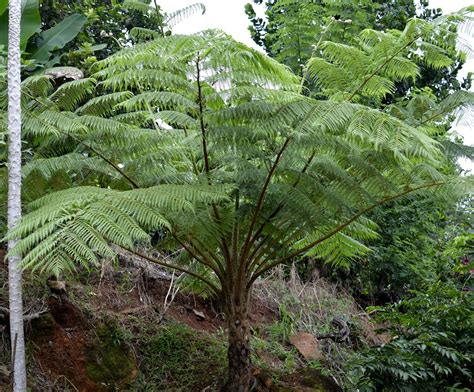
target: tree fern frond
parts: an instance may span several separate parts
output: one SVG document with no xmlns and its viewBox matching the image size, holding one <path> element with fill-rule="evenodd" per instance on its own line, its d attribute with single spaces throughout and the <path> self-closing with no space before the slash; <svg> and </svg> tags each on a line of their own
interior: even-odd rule
<svg viewBox="0 0 474 392">
<path fill-rule="evenodd" d="M 308 79 L 313 81 L 323 89 L 346 90 L 351 86 L 351 76 L 343 69 L 323 59 L 314 57 L 310 59 L 307 65 L 307 74 Z"/>
<path fill-rule="evenodd" d="M 66 252 L 74 261 L 95 262 L 92 254 L 84 249 L 84 245 L 104 258 L 112 254 L 108 242 L 132 249 L 135 243 L 149 240 L 148 234 L 142 229 L 153 230 L 161 228 L 170 228 L 170 223 L 156 210 L 171 211 L 192 210 L 195 203 L 202 202 L 207 203 L 224 201 L 228 197 L 219 189 L 202 186 L 197 187 L 164 185 L 141 190 L 121 192 L 93 187 L 74 188 L 48 195 L 30 204 L 34 210 L 8 236 L 21 236 L 23 239 L 13 251 L 17 254 L 25 254 L 24 265 L 29 267 L 34 266 L 49 271 L 57 267 L 56 254 Z M 79 243 L 72 238 L 81 238 L 83 242 Z"/>
<path fill-rule="evenodd" d="M 78 104 L 82 102 L 93 93 L 96 82 L 96 80 L 92 78 L 87 78 L 85 79 L 80 79 L 68 82 L 61 85 L 51 96 L 51 100 L 56 104 L 59 109 L 67 111 L 72 111 L 76 108 Z"/>
<path fill-rule="evenodd" d="M 334 42 L 326 41 L 321 44 L 321 46 L 324 57 L 341 68 L 354 69 L 360 73 L 364 72 L 370 65 L 370 58 L 362 51 L 352 46 Z"/>
<path fill-rule="evenodd" d="M 165 22 L 171 28 L 178 24 L 183 20 L 199 12 L 204 15 L 206 8 L 203 3 L 195 3 L 186 7 L 168 14 L 166 15 Z"/>
<path fill-rule="evenodd" d="M 133 96 L 133 93 L 126 91 L 117 92 L 108 94 L 93 98 L 88 101 L 83 105 L 76 109 L 75 113 L 81 115 L 86 115 L 102 117 L 107 117 L 113 115 L 115 107 L 121 103 L 129 99 Z"/>
<path fill-rule="evenodd" d="M 48 76 L 44 75 L 34 75 L 36 76 L 31 76 L 22 81 L 22 89 L 32 96 L 37 98 L 37 96 L 42 97 L 47 96 L 53 90 L 53 86 L 51 80 Z"/>
<path fill-rule="evenodd" d="M 198 109 L 198 105 L 187 97 L 185 97 L 178 93 L 163 91 L 149 91 L 133 96 L 128 97 L 128 99 L 120 103 L 118 106 L 130 111 L 134 111 L 147 110 L 148 108 L 157 106 L 163 109 L 168 109 L 177 108 L 183 111 L 195 111 Z"/>
<path fill-rule="evenodd" d="M 157 31 L 141 27 L 133 27 L 130 31 L 130 35 L 134 40 L 136 42 L 148 41 L 154 39 L 161 37 L 162 35 L 158 32 Z"/>
<path fill-rule="evenodd" d="M 79 153 L 72 153 L 56 157 L 35 159 L 27 164 L 22 168 L 22 173 L 25 178 L 34 171 L 37 171 L 47 178 L 49 178 L 62 169 L 63 171 L 75 173 L 80 172 L 84 170 L 88 170 L 113 176 L 110 166 L 98 157 L 89 157 Z"/>
<path fill-rule="evenodd" d="M 138 0 L 124 0 L 123 5 L 124 8 L 127 9 L 138 11 L 142 13 L 147 14 L 151 12 L 153 12 L 153 8 L 149 5 L 149 2 L 142 1 Z"/>
</svg>

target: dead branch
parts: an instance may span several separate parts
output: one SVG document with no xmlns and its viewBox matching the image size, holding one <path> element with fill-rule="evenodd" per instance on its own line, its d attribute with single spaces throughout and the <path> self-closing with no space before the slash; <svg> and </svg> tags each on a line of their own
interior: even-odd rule
<svg viewBox="0 0 474 392">
<path fill-rule="evenodd" d="M 43 309 L 39 311 L 34 313 L 27 314 L 23 316 L 24 321 L 30 321 L 36 319 L 40 317 L 44 314 L 48 312 L 48 310 L 47 309 Z M 9 309 L 5 307 L 0 307 L 0 314 L 3 314 L 3 317 L 8 318 L 10 313 Z"/>
</svg>

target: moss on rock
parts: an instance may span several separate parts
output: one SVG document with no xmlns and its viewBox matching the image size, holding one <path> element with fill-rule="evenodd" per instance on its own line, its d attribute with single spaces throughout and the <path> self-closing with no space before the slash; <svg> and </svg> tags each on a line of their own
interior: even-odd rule
<svg viewBox="0 0 474 392">
<path fill-rule="evenodd" d="M 137 371 L 135 360 L 131 351 L 117 336 L 117 328 L 103 324 L 99 324 L 96 329 L 97 338 L 93 345 L 92 343 L 88 350 L 88 360 L 86 366 L 86 373 L 89 378 L 99 384 L 110 386 L 115 386 L 128 383 L 136 377 Z"/>
</svg>

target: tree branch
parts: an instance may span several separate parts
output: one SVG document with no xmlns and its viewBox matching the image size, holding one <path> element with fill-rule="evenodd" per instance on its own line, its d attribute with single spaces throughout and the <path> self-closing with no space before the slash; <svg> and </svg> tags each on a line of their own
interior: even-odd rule
<svg viewBox="0 0 474 392">
<path fill-rule="evenodd" d="M 243 246 L 241 255 L 240 259 L 239 268 L 238 279 L 241 279 L 246 266 L 247 257 L 250 250 L 251 242 L 252 238 L 253 230 L 255 226 L 259 215 L 263 206 L 264 199 L 272 177 L 275 172 L 278 165 L 281 160 L 281 158 L 289 143 L 291 139 L 287 138 L 284 143 L 282 147 L 278 153 L 272 166 L 267 176 L 264 184 L 261 190 L 253 216 L 251 223 L 248 230 L 246 239 Z"/>
<path fill-rule="evenodd" d="M 219 267 L 212 264 L 211 262 L 207 261 L 205 255 L 203 255 L 201 251 L 193 245 L 192 245 L 195 250 L 199 253 L 202 258 L 198 257 L 195 252 L 194 252 L 183 242 L 179 239 L 176 235 L 172 234 L 175 239 L 195 260 L 211 269 L 216 275 L 219 279 L 223 288 L 225 288 L 225 279 L 221 272 L 220 268 Z"/>
<path fill-rule="evenodd" d="M 272 219 L 276 217 L 283 207 L 284 203 L 280 202 L 276 209 L 268 216 L 258 229 L 251 240 L 250 247 L 254 244 L 263 231 L 265 227 Z M 311 164 L 315 156 L 315 152 L 313 152 L 308 159 L 305 164 L 302 170 L 298 179 L 293 183 L 292 188 L 295 188 L 299 183 L 301 179 L 301 175 L 306 173 L 307 170 Z M 250 256 L 251 261 L 261 246 L 265 239 L 263 239 L 256 248 Z"/>
<path fill-rule="evenodd" d="M 304 253 L 315 246 L 336 234 L 348 226 L 363 215 L 379 206 L 413 192 L 419 190 L 442 185 L 447 182 L 437 181 L 417 186 L 418 187 L 411 188 L 392 196 L 388 196 L 369 206 L 360 210 L 349 219 L 321 237 L 300 249 L 293 252 L 285 256 L 266 266 L 263 262 L 251 278 L 248 284 L 248 288 L 261 275 L 279 264 L 298 256 Z"/>
<path fill-rule="evenodd" d="M 48 310 L 44 309 L 37 312 L 24 315 L 23 318 L 24 321 L 30 321 L 36 319 L 40 317 L 44 314 L 48 312 Z M 0 313 L 2 313 L 9 317 L 10 313 L 10 311 L 8 308 L 0 306 Z"/>
<path fill-rule="evenodd" d="M 210 174 L 210 168 L 208 148 L 207 147 L 206 130 L 204 122 L 204 114 L 203 99 L 201 81 L 200 77 L 201 73 L 200 66 L 200 59 L 199 54 L 196 60 L 196 78 L 198 90 L 199 119 L 201 132 L 202 144 L 204 163 L 206 173 L 208 180 L 208 184 L 211 185 Z M 229 248 L 225 239 L 222 238 L 221 244 L 225 259 L 230 267 L 230 255 Z M 217 208 L 214 203 L 212 206 L 214 214 L 217 220 L 221 219 L 220 218 Z"/>
<path fill-rule="evenodd" d="M 196 278 L 204 283 L 208 286 L 220 297 L 221 290 L 214 284 L 206 278 L 192 271 L 186 269 L 182 267 L 164 262 L 154 258 L 146 254 L 130 249 L 119 246 L 124 250 L 130 253 L 140 257 L 153 263 L 185 273 Z"/>
</svg>

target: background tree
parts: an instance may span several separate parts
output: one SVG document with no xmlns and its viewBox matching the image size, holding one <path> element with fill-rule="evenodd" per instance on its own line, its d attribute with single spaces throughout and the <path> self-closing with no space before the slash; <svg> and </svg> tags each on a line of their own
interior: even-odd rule
<svg viewBox="0 0 474 392">
<path fill-rule="evenodd" d="M 8 127 L 9 133 L 8 144 L 9 148 L 8 153 L 8 229 L 13 230 L 20 221 L 21 213 L 21 95 L 20 35 L 21 0 L 9 0 L 8 63 Z M 21 256 L 13 255 L 8 260 L 9 290 L 10 330 L 13 371 L 13 391 L 22 392 L 26 390 L 26 372 L 23 318 L 22 283 L 20 262 Z M 17 243 L 17 238 L 13 235 L 8 242 L 8 249 L 13 249 Z"/>
<path fill-rule="evenodd" d="M 372 243 L 373 251 L 360 260 L 352 260 L 350 268 L 332 268 L 317 260 L 316 265 L 326 276 L 345 281 L 351 291 L 359 298 L 365 300 L 369 298 L 378 303 L 393 298 L 398 298 L 429 276 L 435 277 L 443 268 L 440 264 L 441 257 L 427 257 L 427 255 L 440 256 L 444 235 L 443 223 L 449 220 L 442 218 L 452 214 L 456 206 L 456 200 L 439 200 L 433 197 L 417 196 L 379 208 L 371 217 L 379 226 L 382 237 Z M 366 1 L 345 3 L 343 8 L 338 2 L 324 1 L 305 1 L 301 2 L 277 0 L 265 2 L 265 20 L 257 17 L 251 5 L 247 5 L 247 13 L 253 24 L 249 28 L 256 42 L 272 56 L 284 62 L 299 72 L 303 72 L 301 58 L 312 54 L 321 61 L 326 58 L 320 43 L 325 40 L 343 44 L 351 44 L 362 49 L 357 32 L 367 24 L 377 31 L 386 28 L 397 28 L 418 12 L 419 17 L 429 20 L 441 17 L 441 10 L 430 10 L 427 1 L 422 3 L 417 11 L 414 1 L 391 2 Z M 457 52 L 454 35 L 433 33 L 432 40 L 437 45 L 442 45 L 445 49 L 444 56 L 451 58 L 451 66 L 433 69 L 424 65 L 422 58 L 415 59 L 420 73 L 415 77 L 396 81 L 389 92 L 380 99 L 367 99 L 364 103 L 402 117 L 406 121 L 419 123 L 423 113 L 429 114 L 430 110 L 454 91 L 469 90 L 470 78 L 461 83 L 457 79 L 457 74 L 465 60 L 464 55 Z M 445 145 L 445 152 L 452 162 L 444 169 L 453 173 L 460 169 L 457 163 L 459 156 L 466 155 L 472 159 L 472 149 L 467 148 L 459 149 L 450 145 L 450 140 L 457 139 L 450 130 L 454 117 L 439 116 L 429 121 L 429 116 L 422 119 L 434 137 Z M 305 93 L 328 99 L 338 99 L 337 94 L 341 79 L 347 82 L 354 76 L 348 68 L 348 74 L 341 74 L 331 87 L 332 79 L 326 88 L 312 79 L 305 83 Z M 412 241 L 413 232 L 417 232 L 418 243 L 416 247 L 409 246 L 406 241 Z M 448 28 L 454 33 L 458 27 L 455 23 Z M 411 218 L 422 215 L 426 217 L 422 221 Z M 404 222 L 402 228 L 391 222 Z M 263 6 L 262 0 L 253 3 Z"/>
<path fill-rule="evenodd" d="M 34 71 L 38 68 L 51 67 L 59 62 L 59 51 L 69 42 L 76 37 L 86 21 L 86 16 L 78 14 L 72 14 L 63 20 L 60 20 L 50 28 L 41 30 L 42 25 L 39 12 L 38 0 L 26 0 L 22 7 L 22 19 L 20 41 L 20 47 L 22 51 L 22 59 L 24 70 L 30 72 Z M 0 45 L 7 46 L 8 13 L 7 0 L 1 0 L 0 5 Z"/>
<path fill-rule="evenodd" d="M 58 65 L 75 66 L 86 72 L 93 63 L 132 43 L 133 35 L 132 31 L 163 36 L 170 34 L 173 27 L 189 16 L 197 12 L 206 12 L 202 3 L 195 3 L 168 14 L 162 13 L 158 3 L 144 0 L 135 1 L 131 0 L 96 2 L 88 0 L 79 1 L 27 0 L 22 9 L 22 26 L 21 45 L 24 76 Z M 0 45 L 7 45 L 7 0 L 0 0 Z"/>
<path fill-rule="evenodd" d="M 450 389 L 469 390 L 472 385 L 472 371 L 470 365 L 474 348 L 472 314 L 474 310 L 474 299 L 471 293 L 463 290 L 462 286 L 453 281 L 452 270 L 446 274 L 444 282 L 440 281 L 423 286 L 424 290 L 414 292 L 411 298 L 403 300 L 389 306 L 372 309 L 378 312 L 377 321 L 386 325 L 390 334 L 396 338 L 382 346 L 367 349 L 357 355 L 357 360 L 352 364 L 356 374 L 357 386 L 362 392 L 383 389 L 390 391 L 418 390 L 433 391 Z M 466 283 L 466 274 L 464 274 L 464 283 Z"/>
<path fill-rule="evenodd" d="M 91 62 L 102 59 L 128 45 L 132 43 L 132 30 L 143 29 L 162 36 L 169 35 L 173 27 L 188 16 L 197 12 L 205 13 L 204 4 L 196 3 L 177 11 L 167 14 L 162 11 L 157 1 L 145 0 L 125 0 L 113 1 L 109 0 L 98 3 L 92 0 L 70 1 L 40 0 L 40 12 L 44 28 L 52 27 L 61 20 L 70 15 L 77 13 L 87 16 L 87 21 L 84 28 L 74 40 L 70 42 L 62 54 L 61 64 L 78 66 L 82 64 L 88 66 Z"/>
<path fill-rule="evenodd" d="M 418 16 L 430 21 L 441 14 L 441 10 L 433 10 L 428 8 L 428 1 L 421 1 L 418 12 L 414 0 L 405 0 L 394 2 L 389 2 L 374 0 L 339 2 L 320 0 L 297 1 L 293 0 L 253 0 L 254 4 L 265 10 L 265 18 L 258 17 L 251 3 L 247 4 L 245 9 L 251 23 L 249 30 L 254 41 L 265 50 L 267 54 L 290 66 L 295 72 L 299 72 L 313 54 L 314 48 L 321 36 L 326 40 L 350 44 L 354 43 L 359 33 L 366 28 L 373 28 L 377 30 L 397 29 L 402 30 L 410 18 Z"/>
</svg>

